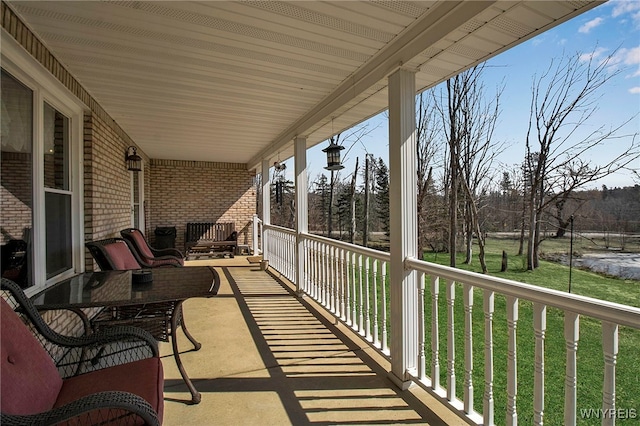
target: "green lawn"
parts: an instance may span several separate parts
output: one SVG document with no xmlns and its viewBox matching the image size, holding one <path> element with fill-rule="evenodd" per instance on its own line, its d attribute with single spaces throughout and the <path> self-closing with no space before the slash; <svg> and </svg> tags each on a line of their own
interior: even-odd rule
<svg viewBox="0 0 640 426">
<path fill-rule="evenodd" d="M 563 335 L 564 312 L 548 307 L 545 349 L 545 424 L 561 425 L 563 421 L 565 354 L 565 343 Z M 589 318 L 580 317 L 580 339 L 578 347 L 578 409 L 601 408 L 603 371 L 602 334 L 600 322 Z M 517 241 L 489 240 L 487 261 L 490 275 L 564 291 L 568 289 L 569 269 L 565 266 L 543 261 L 536 271 L 525 271 L 521 257 L 510 254 L 508 272 L 500 273 L 502 249 L 510 253 L 517 252 Z M 517 402 L 519 421 L 529 425 L 533 420 L 534 336 L 532 303 L 521 300 L 519 304 L 519 319 L 517 327 L 518 387 Z M 621 328 L 616 376 L 617 388 L 617 409 L 635 409 L 640 417 L 640 369 L 639 365 L 640 330 Z M 579 294 L 640 307 L 640 282 L 604 277 L 588 272 L 574 269 L 572 273 L 572 293 Z M 496 295 L 493 326 L 495 422 L 504 425 L 506 409 L 507 327 L 504 297 Z M 473 323 L 474 367 L 473 373 L 474 405 L 481 412 L 484 387 L 484 332 L 483 291 L 475 288 L 474 295 Z M 464 371 L 464 317 L 462 298 L 462 285 L 456 284 L 456 298 L 455 311 L 456 385 L 458 397 L 462 398 Z M 439 305 L 441 383 L 446 386 L 446 369 L 447 349 L 445 283 L 441 282 Z M 448 254 L 425 254 L 425 260 L 448 265 Z M 462 256 L 457 267 L 478 272 L 480 264 L 475 256 L 471 266 L 462 264 Z M 428 371 L 430 371 L 430 353 L 431 337 L 429 325 L 426 334 Z M 431 296 L 427 290 L 425 298 L 426 317 L 431 318 Z M 582 420 L 578 414 L 578 424 L 600 424 L 600 419 Z M 630 424 L 639 420 L 629 420 L 619 422 Z"/>
</svg>

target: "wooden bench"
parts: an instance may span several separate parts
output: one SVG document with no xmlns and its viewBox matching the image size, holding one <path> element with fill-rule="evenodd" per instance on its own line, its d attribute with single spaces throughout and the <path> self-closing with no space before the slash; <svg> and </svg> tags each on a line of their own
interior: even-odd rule
<svg viewBox="0 0 640 426">
<path fill-rule="evenodd" d="M 233 258 L 237 249 L 237 235 L 234 222 L 219 223 L 209 222 L 200 222 L 198 223 L 187 223 L 185 234 L 185 250 L 187 259 L 193 257 L 198 258 L 201 256 L 212 256 L 216 255 L 229 256 Z"/>
</svg>

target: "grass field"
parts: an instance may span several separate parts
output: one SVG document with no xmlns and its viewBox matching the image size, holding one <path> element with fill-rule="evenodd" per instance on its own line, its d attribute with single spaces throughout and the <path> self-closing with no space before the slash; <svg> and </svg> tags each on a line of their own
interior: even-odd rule
<svg viewBox="0 0 640 426">
<path fill-rule="evenodd" d="M 487 261 L 490 275 L 564 291 L 568 290 L 569 268 L 558 264 L 542 261 L 540 267 L 534 271 L 526 271 L 524 260 L 516 255 L 518 244 L 516 240 L 505 238 L 489 238 L 487 246 Z M 580 340 L 578 346 L 578 424 L 599 424 L 601 419 L 580 419 L 580 409 L 601 409 L 603 374 L 602 329 L 599 321 L 582 317 L 580 321 Z M 547 312 L 547 328 L 545 346 L 545 424 L 563 425 L 565 357 L 565 342 L 563 334 L 564 312 L 549 308 Z M 532 303 L 520 300 L 517 328 L 518 376 L 518 394 L 517 401 L 519 421 L 529 425 L 533 419 L 534 340 Z M 620 328 L 619 351 L 616 374 L 617 390 L 617 408 L 635 411 L 640 417 L 640 329 Z M 604 277 L 590 272 L 573 269 L 572 274 L 572 293 L 588 296 L 619 303 L 640 307 L 640 281 Z M 505 298 L 496 294 L 493 326 L 494 346 L 494 381 L 496 424 L 504 424 L 506 408 L 507 332 Z M 473 375 L 475 407 L 481 411 L 484 386 L 484 334 L 483 291 L 474 289 L 473 325 L 474 365 Z M 464 314 L 461 300 L 462 286 L 456 285 L 455 323 L 456 379 L 457 395 L 462 396 L 464 372 Z M 446 303 L 441 282 L 441 294 L 439 302 L 441 383 L 446 384 Z M 543 242 L 542 250 L 549 252 L 568 251 L 568 238 Z M 425 260 L 448 265 L 448 254 L 425 253 Z M 471 265 L 462 265 L 462 255 L 458 260 L 458 268 L 479 272 L 479 263 L 476 255 Z M 509 253 L 509 270 L 500 272 L 502 249 Z M 431 295 L 425 294 L 426 317 L 431 318 Z M 620 424 L 637 424 L 637 419 L 618 420 Z M 431 348 L 431 336 L 427 329 L 427 348 Z M 589 250 L 588 244 L 578 250 Z M 430 372 L 430 359 L 427 368 Z"/>
</svg>

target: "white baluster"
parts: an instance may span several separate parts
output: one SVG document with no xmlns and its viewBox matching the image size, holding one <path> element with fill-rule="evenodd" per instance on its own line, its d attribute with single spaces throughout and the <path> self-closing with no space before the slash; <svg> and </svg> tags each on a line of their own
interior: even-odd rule
<svg viewBox="0 0 640 426">
<path fill-rule="evenodd" d="M 455 324 L 454 319 L 455 285 L 455 281 L 451 280 L 447 280 L 447 289 L 446 291 L 447 307 L 447 368 L 448 372 L 447 377 L 447 400 L 452 401 L 456 398 L 455 365 Z"/>
<path fill-rule="evenodd" d="M 372 267 L 373 275 L 373 342 L 376 347 L 379 343 L 379 337 L 378 332 L 379 328 L 378 323 L 378 294 L 377 296 L 378 288 L 378 282 L 377 284 L 378 276 L 378 260 L 374 258 Z"/>
<path fill-rule="evenodd" d="M 319 300 L 318 289 L 318 254 L 317 241 L 312 241 L 312 249 L 311 253 L 312 259 L 312 281 L 313 285 L 312 290 L 312 296 L 315 300 Z"/>
<path fill-rule="evenodd" d="M 310 289 L 309 280 L 310 280 L 309 273 L 309 265 L 310 265 L 308 256 L 309 248 L 308 249 L 309 244 L 309 240 L 302 240 L 303 251 L 302 256 L 303 261 L 301 266 L 303 269 L 302 278 L 303 276 L 303 282 L 301 288 L 304 293 L 309 294 Z"/>
<path fill-rule="evenodd" d="M 565 311 L 564 330 L 564 334 L 566 345 L 566 365 L 565 388 L 564 425 L 567 426 L 575 426 L 576 422 L 577 396 L 577 351 L 579 336 L 579 315 L 573 312 Z"/>
<path fill-rule="evenodd" d="M 363 268 L 363 257 L 360 253 L 358 256 L 359 287 L 359 325 L 358 329 L 361 335 L 365 335 L 364 328 L 364 317 L 363 310 L 364 306 L 363 283 L 363 277 L 364 273 Z"/>
<path fill-rule="evenodd" d="M 367 256 L 365 256 L 365 318 L 365 337 L 369 340 L 371 340 L 371 330 L 370 307 L 370 288 L 371 284 L 370 277 L 370 258 Z"/>
<path fill-rule="evenodd" d="M 320 295 L 319 300 L 322 306 L 326 306 L 326 296 L 327 280 L 325 264 L 326 260 L 326 245 L 323 243 L 319 243 L 319 250 L 320 248 L 319 257 L 319 270 L 320 286 L 321 284 L 320 291 Z"/>
<path fill-rule="evenodd" d="M 472 378 L 473 366 L 473 346 L 472 335 L 473 321 L 472 317 L 473 303 L 473 286 L 465 283 L 463 286 L 463 304 L 465 320 L 464 343 L 465 366 L 464 387 L 464 396 L 463 394 L 464 409 L 465 413 L 469 414 L 473 413 L 473 382 Z"/>
<path fill-rule="evenodd" d="M 388 350 L 387 323 L 387 317 L 386 294 L 386 276 L 387 278 L 386 270 L 387 262 L 381 262 L 381 270 L 382 286 L 381 290 L 382 298 L 382 343 L 381 348 L 384 352 Z"/>
<path fill-rule="evenodd" d="M 356 270 L 357 262 L 356 260 L 357 256 L 354 252 L 350 254 L 351 268 L 350 272 L 352 276 L 351 283 L 352 281 L 352 307 L 352 320 L 351 325 L 354 330 L 358 330 L 357 321 L 357 306 L 358 302 L 357 291 L 357 279 Z"/>
<path fill-rule="evenodd" d="M 439 277 L 435 276 L 431 276 L 431 283 L 432 308 L 431 329 L 431 369 L 432 387 L 435 392 L 439 394 L 440 390 L 440 374 L 439 351 L 439 318 L 438 314 L 439 286 Z"/>
<path fill-rule="evenodd" d="M 544 418 L 545 372 L 544 364 L 545 348 L 546 318 L 546 305 L 534 302 L 533 307 L 534 313 L 533 322 L 535 338 L 534 359 L 534 425 L 543 425 Z"/>
<path fill-rule="evenodd" d="M 336 282 L 335 277 L 336 271 L 334 254 L 335 248 L 331 245 L 327 245 L 327 272 L 329 276 L 329 299 L 327 305 L 329 312 L 335 312 L 336 292 Z"/>
<path fill-rule="evenodd" d="M 618 325 L 613 323 L 603 321 L 602 325 L 603 341 L 604 365 L 603 400 L 603 413 L 614 413 L 616 408 L 615 400 L 616 396 L 616 381 L 615 374 L 618 350 Z M 602 425 L 615 425 L 615 416 L 610 415 L 603 418 Z"/>
<path fill-rule="evenodd" d="M 485 382 L 483 402 L 483 424 L 489 426 L 494 425 L 494 406 L 493 383 L 494 372 L 493 355 L 493 325 L 494 303 L 494 291 L 483 290 L 483 303 L 485 330 L 484 346 L 485 362 Z"/>
<path fill-rule="evenodd" d="M 517 407 L 516 403 L 517 395 L 517 368 L 516 333 L 518 318 L 518 297 L 506 296 L 506 305 L 508 332 L 507 372 L 507 402 L 506 425 L 517 425 Z"/>
<path fill-rule="evenodd" d="M 346 263 L 346 250 L 341 248 L 340 253 L 340 269 L 341 291 L 341 318 L 346 322 L 348 314 L 347 312 L 348 300 L 348 286 L 345 263 Z"/>
<path fill-rule="evenodd" d="M 324 301 L 324 306 L 328 309 L 330 309 L 331 283 L 330 268 L 331 270 L 330 263 L 330 246 L 324 243 L 324 249 L 323 253 L 324 255 L 323 262 L 324 278 L 325 286 L 323 299 Z"/>
<path fill-rule="evenodd" d="M 333 266 L 334 298 L 334 302 L 333 311 L 338 319 L 340 316 L 340 300 L 341 296 L 340 285 L 340 277 L 339 254 L 339 249 L 334 247 L 332 259 Z"/>
<path fill-rule="evenodd" d="M 416 276 L 418 288 L 418 362 L 418 376 L 421 381 L 425 380 L 426 374 L 425 343 L 425 306 L 424 302 L 425 288 L 425 273 L 418 271 Z"/>
<path fill-rule="evenodd" d="M 351 256 L 350 251 L 346 250 L 344 251 L 345 279 L 345 320 L 348 325 L 352 324 L 351 309 L 351 263 L 350 265 Z"/>
<path fill-rule="evenodd" d="M 296 244 L 294 235 L 288 235 L 289 245 L 289 255 L 288 259 L 296 259 Z M 295 262 L 290 261 L 286 263 L 289 265 L 289 279 L 292 283 L 297 281 L 296 270 L 296 266 Z"/>
<path fill-rule="evenodd" d="M 336 286 L 337 290 L 336 309 L 336 318 L 343 318 L 344 302 L 343 279 L 342 258 L 342 248 L 336 248 Z"/>
<path fill-rule="evenodd" d="M 331 279 L 332 287 L 331 308 L 331 312 L 337 313 L 338 309 L 339 299 L 338 278 L 338 274 L 337 253 L 338 249 L 332 246 L 331 245 L 330 256 L 331 263 L 330 272 L 332 277 Z"/>
</svg>

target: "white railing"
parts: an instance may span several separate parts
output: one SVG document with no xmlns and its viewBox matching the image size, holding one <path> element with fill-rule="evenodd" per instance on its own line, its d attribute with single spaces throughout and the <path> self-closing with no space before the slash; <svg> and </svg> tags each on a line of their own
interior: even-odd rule
<svg viewBox="0 0 640 426">
<path fill-rule="evenodd" d="M 494 425 L 496 394 L 505 399 L 498 423 L 518 424 L 518 386 L 524 386 L 518 379 L 518 365 L 530 368 L 532 377 L 526 377 L 524 385 L 532 386 L 533 413 L 523 413 L 533 424 L 542 425 L 545 418 L 545 400 L 555 395 L 545 395 L 545 346 L 549 335 L 563 329 L 562 335 L 555 339 L 554 352 L 563 346 L 565 355 L 557 369 L 564 369 L 563 390 L 558 398 L 564 398 L 564 425 L 575 425 L 579 410 L 587 408 L 605 424 L 613 424 L 620 413 L 616 405 L 616 368 L 618 353 L 619 327 L 626 327 L 640 331 L 640 309 L 632 307 L 442 266 L 415 259 L 406 259 L 404 268 L 417 272 L 418 316 L 417 331 L 419 338 L 416 360 L 417 370 L 407 372 L 413 381 L 437 397 L 460 415 L 477 424 Z M 339 319 L 366 338 L 372 345 L 388 356 L 388 314 L 387 298 L 389 254 L 309 234 L 300 234 L 304 245 L 304 282 L 300 284 L 301 290 L 321 304 Z M 603 366 L 601 387 L 602 397 L 601 407 L 577 407 L 579 326 L 581 317 L 587 317 L 591 328 L 595 320 L 601 324 L 601 362 Z M 291 281 L 296 277 L 295 264 L 296 236 L 293 230 L 264 225 L 268 235 L 265 255 L 271 265 Z M 640 418 L 638 407 L 621 407 L 623 417 Z M 520 307 L 525 305 L 531 316 L 521 320 L 530 327 L 518 327 Z M 532 353 L 518 351 L 518 338 L 525 342 L 524 335 L 533 349 Z M 474 359 L 479 354 L 484 361 L 474 376 Z M 494 380 L 498 370 L 506 380 L 497 388 Z M 474 391 L 480 391 L 482 404 L 474 405 Z M 547 327 L 547 308 L 552 309 L 550 328 Z M 462 302 L 455 302 L 458 291 L 462 296 Z M 462 385 L 462 392 L 457 391 L 456 382 Z M 474 312 L 474 298 L 480 307 Z"/>
<path fill-rule="evenodd" d="M 263 224 L 263 258 L 269 262 L 269 266 L 275 269 L 291 282 L 295 282 L 296 270 L 295 271 L 296 248 L 296 232 L 293 230 L 272 225 Z"/>
<path fill-rule="evenodd" d="M 479 424 L 494 425 L 494 397 L 498 391 L 506 395 L 506 424 L 517 424 L 518 362 L 520 355 L 516 338 L 519 318 L 519 305 L 531 304 L 533 354 L 523 354 L 520 363 L 531 362 L 533 375 L 528 382 L 533 382 L 533 424 L 543 425 L 545 410 L 545 345 L 547 333 L 547 307 L 561 310 L 565 356 L 564 392 L 560 396 L 564 396 L 564 425 L 575 425 L 581 407 L 577 407 L 577 373 L 580 317 L 587 317 L 601 322 L 603 372 L 601 407 L 589 407 L 590 414 L 599 416 L 603 424 L 614 424 L 617 416 L 637 417 L 637 407 L 625 407 L 622 412 L 616 410 L 615 393 L 615 374 L 618 351 L 619 325 L 640 330 L 640 309 L 628 306 L 451 268 L 413 259 L 407 259 L 404 267 L 418 272 L 419 310 L 419 324 L 430 324 L 430 333 L 419 332 L 418 372 L 413 379 L 424 388 L 439 396 L 453 408 L 461 411 L 468 418 Z M 506 357 L 494 364 L 496 344 L 494 329 L 496 296 L 504 298 L 504 311 L 499 314 L 506 317 Z M 455 330 L 459 325 L 455 323 L 456 292 L 462 290 L 462 308 L 464 315 L 463 356 L 459 364 L 456 359 Z M 484 383 L 473 383 L 475 349 L 473 336 L 475 332 L 483 333 Z M 439 338 L 446 335 L 446 389 L 440 384 L 442 352 Z M 495 368 L 506 367 L 506 389 L 494 389 Z M 455 365 L 463 365 L 463 388 L 461 401 L 455 388 L 456 376 Z M 474 294 L 482 301 L 482 321 L 472 321 Z M 440 283 L 445 286 L 446 325 L 441 324 Z M 473 401 L 474 389 L 482 389 L 482 404 L 477 413 Z M 428 349 L 425 340 L 426 335 L 430 336 L 431 343 Z M 430 372 L 426 367 L 426 359 L 430 359 Z"/>
<path fill-rule="evenodd" d="M 303 234 L 305 253 L 305 282 L 301 289 L 346 324 L 359 333 L 381 352 L 388 355 L 388 334 L 387 330 L 388 314 L 387 298 L 389 254 L 382 252 L 314 235 Z"/>
</svg>

